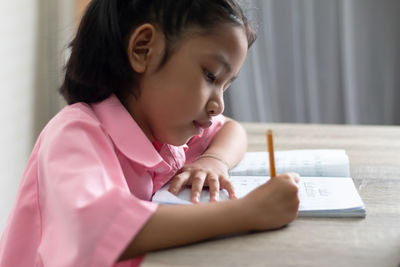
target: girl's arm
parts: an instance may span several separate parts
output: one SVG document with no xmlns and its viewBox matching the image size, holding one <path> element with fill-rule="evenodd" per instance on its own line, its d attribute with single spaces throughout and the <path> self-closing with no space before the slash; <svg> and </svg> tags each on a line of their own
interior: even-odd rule
<svg viewBox="0 0 400 267">
<path fill-rule="evenodd" d="M 276 177 L 253 191 L 244 198 L 230 201 L 208 203 L 193 205 L 160 205 L 156 211 L 138 234 L 122 254 L 120 258 L 122 260 L 139 256 L 147 252 L 165 248 L 169 248 L 191 243 L 217 236 L 253 230 L 275 229 L 287 224 L 296 217 L 299 203 L 297 192 L 298 174 L 283 174 Z M 236 122 L 228 118 L 224 125 L 214 137 L 204 154 L 211 154 L 221 158 L 231 167 L 241 159 L 247 148 L 247 140 L 245 130 Z M 224 183 L 227 173 L 227 167 L 219 160 L 205 157 L 197 160 L 174 178 L 176 188 L 180 188 L 183 180 L 187 179 L 188 174 L 193 176 L 192 187 L 203 173 L 207 173 L 209 181 L 218 183 L 222 180 L 215 181 L 217 174 L 221 173 Z M 198 190 L 201 190 L 202 185 L 200 181 Z"/>
<path fill-rule="evenodd" d="M 150 251 L 178 246 L 195 242 L 217 236 L 253 230 L 275 229 L 287 224 L 297 216 L 299 201 L 297 194 L 298 190 L 297 186 L 298 174 L 284 174 L 279 175 L 253 191 L 245 197 L 241 199 L 221 202 L 190 205 L 160 205 L 157 210 L 122 254 L 119 260 L 124 260 L 138 256 Z"/>
<path fill-rule="evenodd" d="M 203 154 L 210 154 L 215 155 L 222 158 L 228 164 L 230 168 L 237 164 L 242 158 L 247 149 L 247 136 L 245 131 L 241 125 L 237 122 L 229 118 L 225 117 L 226 121 L 220 130 L 216 134 L 213 139 L 208 148 Z"/>
</svg>

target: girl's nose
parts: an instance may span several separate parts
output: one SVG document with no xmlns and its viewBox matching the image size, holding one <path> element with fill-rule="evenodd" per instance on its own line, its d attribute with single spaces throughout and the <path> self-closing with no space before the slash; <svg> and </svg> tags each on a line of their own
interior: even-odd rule
<svg viewBox="0 0 400 267">
<path fill-rule="evenodd" d="M 209 116 L 216 116 L 222 113 L 224 109 L 224 104 L 223 100 L 210 100 L 207 104 L 206 110 L 207 108 L 207 114 L 208 112 Z"/>
</svg>

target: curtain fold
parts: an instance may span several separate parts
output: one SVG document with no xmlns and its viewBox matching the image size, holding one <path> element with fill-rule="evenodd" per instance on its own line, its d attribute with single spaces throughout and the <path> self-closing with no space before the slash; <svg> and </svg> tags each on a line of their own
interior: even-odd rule
<svg viewBox="0 0 400 267">
<path fill-rule="evenodd" d="M 37 2 L 38 10 L 38 39 L 36 53 L 36 82 L 34 88 L 34 127 L 33 138 L 35 139 L 47 122 L 66 104 L 58 92 L 58 88 L 62 82 L 63 71 L 69 51 L 68 46 L 73 37 L 75 30 L 75 1 L 51 0 L 41 0 Z"/>
<path fill-rule="evenodd" d="M 268 122 L 329 123 L 368 124 L 400 124 L 400 109 L 398 104 L 400 100 L 400 20 L 400 0 L 387 0 L 260 0 L 248 2 L 247 13 L 257 27 L 258 39 L 250 50 L 249 54 L 238 78 L 226 94 L 226 115 L 241 121 Z"/>
</svg>

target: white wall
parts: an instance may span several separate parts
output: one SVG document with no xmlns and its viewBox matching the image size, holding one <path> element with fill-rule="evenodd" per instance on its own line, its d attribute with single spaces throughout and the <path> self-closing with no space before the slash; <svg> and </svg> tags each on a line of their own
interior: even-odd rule
<svg viewBox="0 0 400 267">
<path fill-rule="evenodd" d="M 0 127 L 0 233 L 2 233 L 9 213 L 16 197 L 17 189 L 37 135 L 50 118 L 64 105 L 57 92 L 61 77 L 61 69 L 65 59 L 65 49 L 74 29 L 74 20 L 73 13 L 75 1 L 55 0 L 14 0 L 10 1 L 0 0 Z"/>
<path fill-rule="evenodd" d="M 0 156 L 0 209 L 1 213 L 0 220 L 0 230 L 2 231 L 11 206 L 14 201 L 18 185 L 25 165 L 31 149 L 34 118 L 33 113 L 33 89 L 35 82 L 35 55 L 37 40 L 37 7 L 34 0 L 16 0 L 12 1 L 0 1 L 0 58 L 1 62 L 0 67 L 0 145 L 1 149 Z"/>
</svg>

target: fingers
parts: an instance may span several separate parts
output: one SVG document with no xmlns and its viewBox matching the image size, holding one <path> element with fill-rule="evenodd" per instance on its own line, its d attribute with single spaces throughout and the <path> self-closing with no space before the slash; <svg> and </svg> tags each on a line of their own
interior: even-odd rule
<svg viewBox="0 0 400 267">
<path fill-rule="evenodd" d="M 168 189 L 172 194 L 177 195 L 181 188 L 187 184 L 188 180 L 190 177 L 190 173 L 188 172 L 182 172 L 172 178 L 169 189 Z"/>
<path fill-rule="evenodd" d="M 286 190 L 282 191 L 282 195 L 293 196 L 295 195 L 298 200 L 299 183 L 298 185 L 300 179 L 299 175 L 296 173 L 286 173 L 279 175 L 279 176 L 286 186 L 284 187 L 285 189 Z"/>
<path fill-rule="evenodd" d="M 199 172 L 195 173 L 192 179 L 191 201 L 191 202 L 196 203 L 198 203 L 200 200 L 200 195 L 203 188 L 204 182 L 207 175 L 203 172 Z"/>
<path fill-rule="evenodd" d="M 191 202 L 196 203 L 200 202 L 200 196 L 206 181 L 206 183 L 209 187 L 210 197 L 210 201 L 218 201 L 219 199 L 220 184 L 217 176 L 210 174 L 205 173 L 207 172 L 198 171 L 194 173 L 188 171 L 184 171 L 175 176 L 171 181 L 168 191 L 176 195 L 177 195 L 181 188 L 187 184 L 191 184 Z"/>
<path fill-rule="evenodd" d="M 287 174 L 291 180 L 297 184 L 298 184 L 299 180 L 300 182 L 300 178 L 299 174 L 292 172 L 291 172 L 287 173 Z"/>
<path fill-rule="evenodd" d="M 298 184 L 299 180 L 300 182 L 300 178 L 299 174 L 292 172 L 287 172 L 289 173 L 285 173 L 277 175 L 276 177 L 278 177 L 291 180 L 293 183 Z"/>
<path fill-rule="evenodd" d="M 219 201 L 220 190 L 223 189 L 227 190 L 230 199 L 237 199 L 236 195 L 235 194 L 234 188 L 232 184 L 226 176 L 220 176 L 220 177 L 209 175 L 206 179 L 205 184 L 208 184 L 209 188 L 210 196 L 210 200 L 211 202 L 215 202 Z"/>
<path fill-rule="evenodd" d="M 231 199 L 237 199 L 236 195 L 235 194 L 234 188 L 231 182 L 227 179 L 221 179 L 220 183 L 221 187 L 222 188 L 226 189 L 228 192 L 230 200 Z"/>
<path fill-rule="evenodd" d="M 188 168 L 189 169 L 184 169 L 174 177 L 171 180 L 170 185 L 168 191 L 176 196 L 184 185 L 191 184 L 191 193 L 190 198 L 191 202 L 196 203 L 200 202 L 200 198 L 204 185 L 209 186 L 210 202 L 218 202 L 220 197 L 220 189 L 226 189 L 229 195 L 229 199 L 237 199 L 234 190 L 233 186 L 226 175 L 220 175 L 202 170 L 195 170 Z"/>
<path fill-rule="evenodd" d="M 220 184 L 219 181 L 218 177 L 217 177 L 213 175 L 209 175 L 207 178 L 208 184 L 209 185 L 210 199 L 211 202 L 217 202 L 219 199 Z"/>
</svg>

